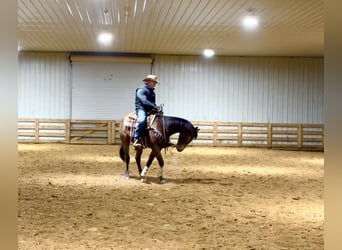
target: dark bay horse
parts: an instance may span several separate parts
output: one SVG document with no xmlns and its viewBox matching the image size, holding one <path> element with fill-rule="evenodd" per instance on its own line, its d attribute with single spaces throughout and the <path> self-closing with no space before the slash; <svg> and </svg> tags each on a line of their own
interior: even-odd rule
<svg viewBox="0 0 342 250">
<path fill-rule="evenodd" d="M 143 152 L 143 148 L 136 150 L 135 159 L 142 182 L 146 182 L 146 174 L 154 159 L 157 158 L 160 167 L 159 176 L 160 183 L 164 183 L 163 172 L 164 161 L 161 154 L 161 149 L 173 146 L 170 142 L 170 136 L 174 134 L 179 133 L 177 144 L 175 146 L 178 152 L 182 152 L 185 148 L 192 140 L 197 138 L 199 128 L 193 126 L 188 120 L 182 118 L 167 116 L 159 113 L 150 115 L 149 114 L 147 122 L 148 126 L 144 140 L 144 147 L 152 150 L 143 170 L 141 166 L 141 157 Z M 130 113 L 124 117 L 120 125 L 120 136 L 121 142 L 120 153 L 120 157 L 126 164 L 125 178 L 129 179 L 129 165 L 130 161 L 129 148 L 134 131 L 129 122 L 129 121 L 134 113 Z"/>
</svg>

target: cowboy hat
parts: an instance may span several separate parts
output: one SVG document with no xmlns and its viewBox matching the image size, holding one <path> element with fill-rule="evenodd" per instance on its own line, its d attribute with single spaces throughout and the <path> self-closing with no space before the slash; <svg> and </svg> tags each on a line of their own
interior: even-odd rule
<svg viewBox="0 0 342 250">
<path fill-rule="evenodd" d="M 159 83 L 159 82 L 156 75 L 147 75 L 145 79 L 143 79 L 143 82 L 152 81 L 157 82 L 155 83 Z"/>
</svg>

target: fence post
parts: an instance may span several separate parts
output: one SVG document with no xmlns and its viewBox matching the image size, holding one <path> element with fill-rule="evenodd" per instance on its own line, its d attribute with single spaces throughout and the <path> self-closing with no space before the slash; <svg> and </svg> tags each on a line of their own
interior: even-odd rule
<svg viewBox="0 0 342 250">
<path fill-rule="evenodd" d="M 322 147 L 324 150 L 324 146 L 325 142 L 324 144 L 325 138 L 325 132 L 324 125 L 322 125 Z"/>
<path fill-rule="evenodd" d="M 34 139 L 35 143 L 39 143 L 39 120 L 37 119 L 35 119 L 35 141 Z"/>
<path fill-rule="evenodd" d="M 70 119 L 66 119 L 65 122 L 65 143 L 69 144 L 70 142 Z"/>
<path fill-rule="evenodd" d="M 298 124 L 297 129 L 297 148 L 302 148 L 302 124 Z"/>
<path fill-rule="evenodd" d="M 272 123 L 268 123 L 268 128 L 267 139 L 267 143 L 269 148 L 272 148 Z"/>
<path fill-rule="evenodd" d="M 116 130 L 118 122 L 120 127 L 120 123 L 121 121 L 114 120 L 116 121 L 114 121 L 113 122 L 113 129 L 112 133 L 113 139 L 113 144 L 116 144 L 116 137 L 117 131 Z"/>
<path fill-rule="evenodd" d="M 242 123 L 240 123 L 242 122 L 238 123 L 238 146 L 241 147 L 242 145 Z"/>
<path fill-rule="evenodd" d="M 215 121 L 213 124 L 213 146 L 217 146 L 217 124 Z"/>
<path fill-rule="evenodd" d="M 112 131 L 111 126 L 112 122 L 109 120 L 107 120 L 107 144 L 110 144 L 108 145 L 112 144 Z"/>
</svg>

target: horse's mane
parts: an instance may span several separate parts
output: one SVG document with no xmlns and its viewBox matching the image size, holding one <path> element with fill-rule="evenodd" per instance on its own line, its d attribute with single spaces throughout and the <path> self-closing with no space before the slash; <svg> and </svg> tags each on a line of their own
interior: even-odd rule
<svg viewBox="0 0 342 250">
<path fill-rule="evenodd" d="M 170 123 L 171 123 L 176 127 L 183 128 L 191 132 L 194 138 L 197 138 L 197 131 L 194 127 L 191 122 L 183 118 L 171 116 L 164 116 L 168 118 Z"/>
</svg>

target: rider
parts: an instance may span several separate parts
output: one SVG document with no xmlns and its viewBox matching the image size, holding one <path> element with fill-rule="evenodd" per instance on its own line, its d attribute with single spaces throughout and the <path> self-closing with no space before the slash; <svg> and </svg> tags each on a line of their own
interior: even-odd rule
<svg viewBox="0 0 342 250">
<path fill-rule="evenodd" d="M 154 89 L 157 83 L 159 83 L 156 75 L 147 75 L 143 80 L 144 84 L 140 86 L 140 87 L 136 89 L 135 102 L 135 109 L 137 116 L 137 120 L 138 124 L 133 138 L 133 145 L 136 149 L 142 147 L 142 139 L 145 127 L 146 127 L 146 123 L 148 112 L 152 111 L 156 112 L 160 111 L 160 107 L 156 105 L 155 100 L 155 96 Z"/>
</svg>

